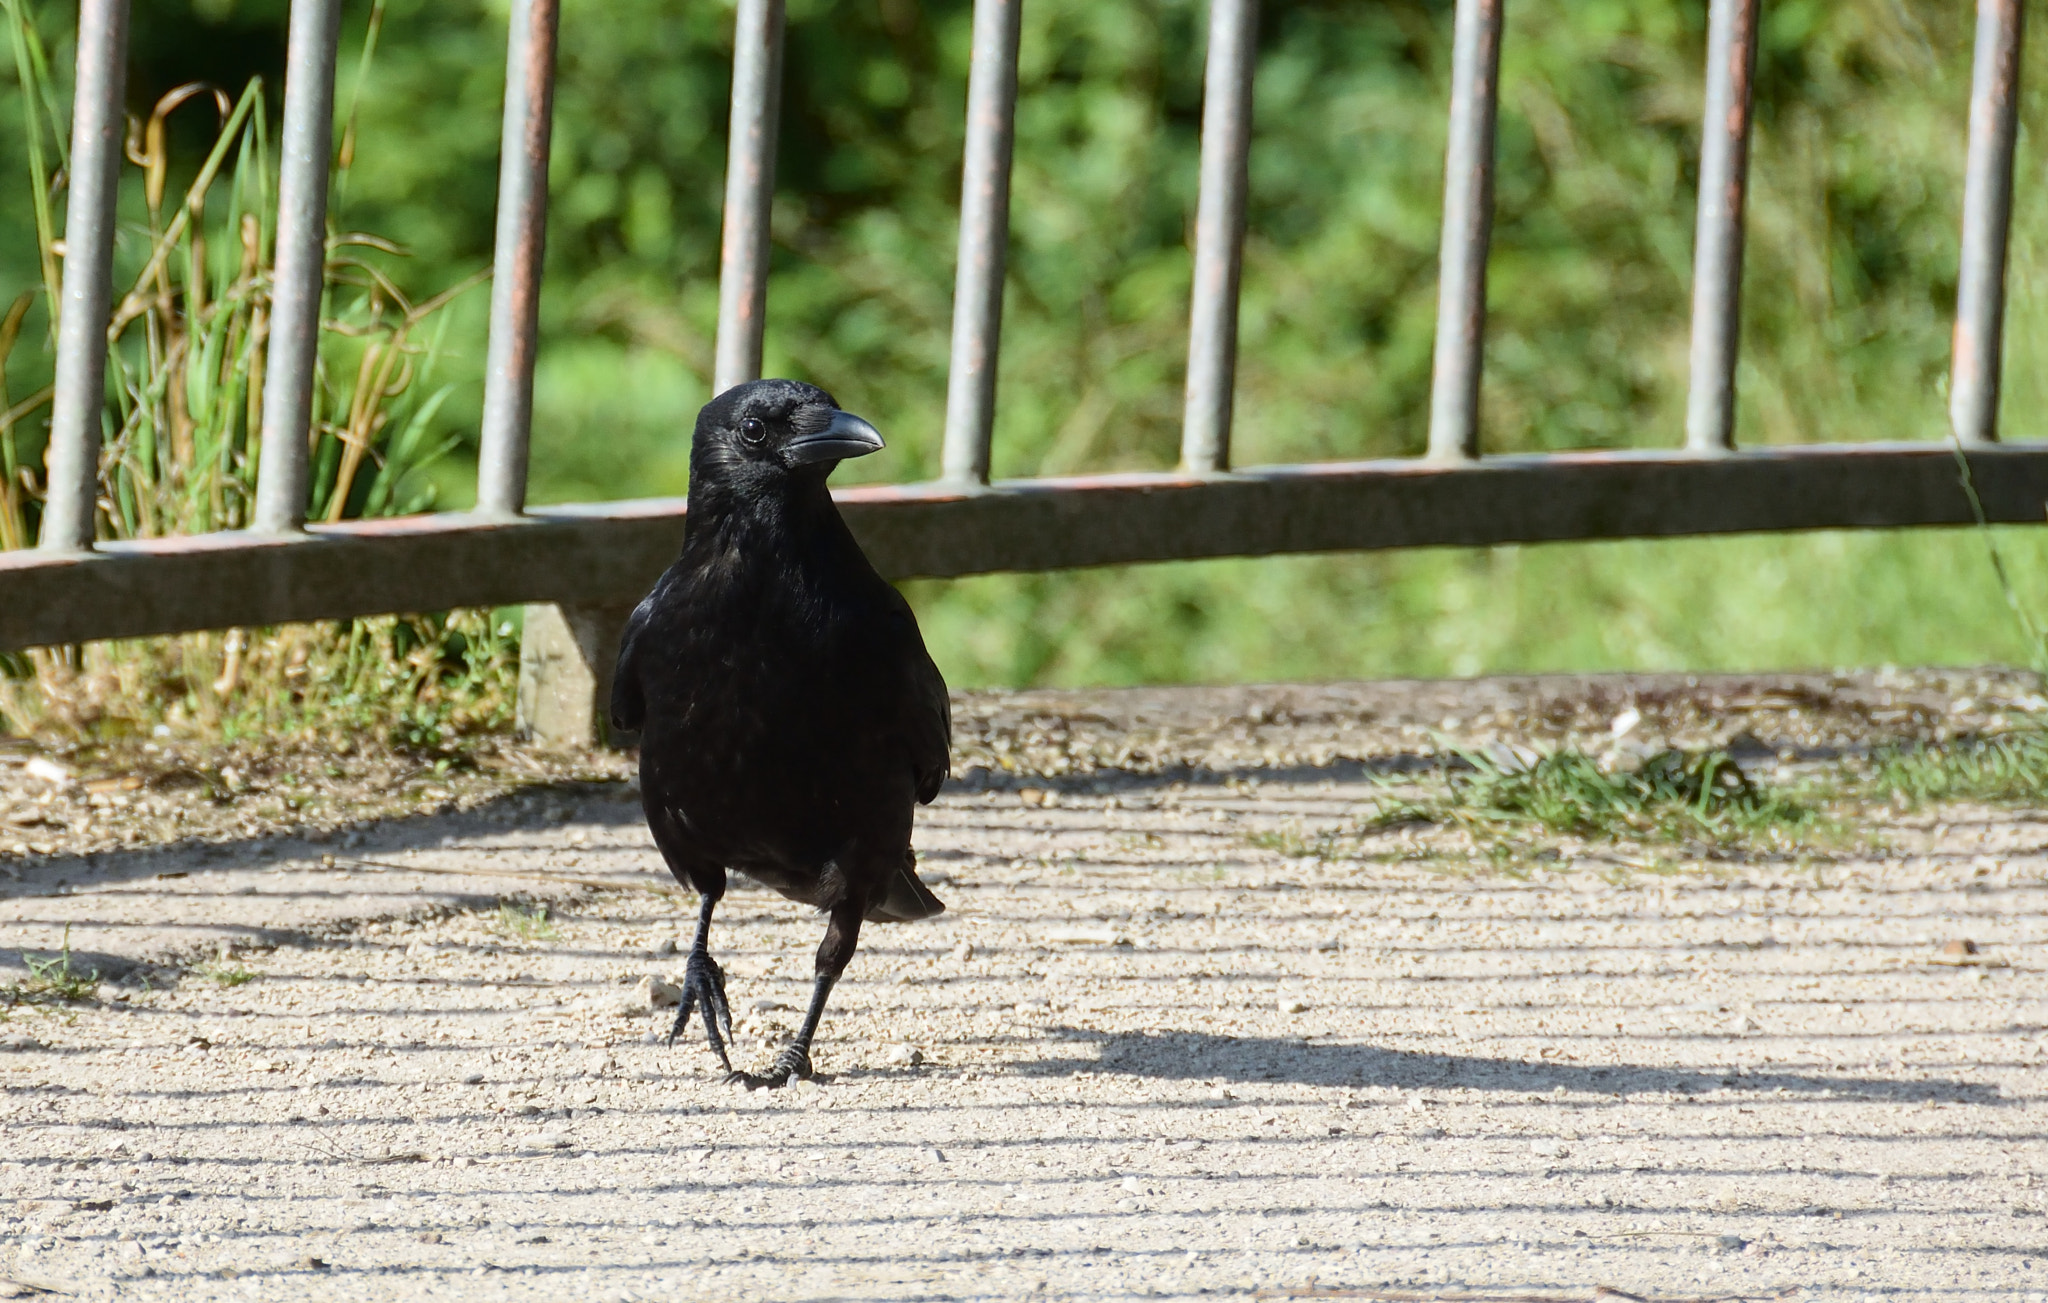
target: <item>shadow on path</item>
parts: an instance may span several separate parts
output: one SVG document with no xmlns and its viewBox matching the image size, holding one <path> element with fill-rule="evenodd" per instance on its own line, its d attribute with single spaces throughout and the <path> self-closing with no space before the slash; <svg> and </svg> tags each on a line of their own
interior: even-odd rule
<svg viewBox="0 0 2048 1303">
<path fill-rule="evenodd" d="M 1867 1102 L 2013 1104 L 1996 1086 L 1950 1079 L 1908 1080 L 1785 1070 L 1745 1071 L 1628 1065 L 1597 1066 L 1403 1050 L 1357 1045 L 1314 1045 L 1286 1039 L 1220 1036 L 1186 1032 L 1105 1033 L 1064 1026 L 1047 1028 L 1048 1039 L 1097 1048 L 1100 1058 L 1039 1059 L 1028 1069 L 1048 1075 L 1087 1071 L 1171 1080 L 1222 1079 L 1243 1082 L 1266 1081 L 1318 1086 L 1425 1088 L 1547 1093 L 1561 1086 L 1570 1093 L 1623 1097 L 1637 1094 L 1694 1095 L 1730 1088 L 1749 1093 L 1788 1092 Z"/>
</svg>

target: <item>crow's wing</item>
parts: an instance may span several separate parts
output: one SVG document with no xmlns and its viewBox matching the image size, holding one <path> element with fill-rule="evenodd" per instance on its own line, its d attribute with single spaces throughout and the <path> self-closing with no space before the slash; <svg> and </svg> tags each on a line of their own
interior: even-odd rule
<svg viewBox="0 0 2048 1303">
<path fill-rule="evenodd" d="M 619 656 L 615 666 L 611 690 L 610 715 L 613 728 L 622 731 L 639 731 L 644 725 L 646 713 L 645 693 L 638 666 L 639 641 L 649 622 L 662 586 L 658 588 L 634 608 L 621 636 Z"/>
<path fill-rule="evenodd" d="M 917 780 L 917 795 L 920 803 L 929 804 L 937 795 L 950 770 L 950 704 L 948 691 L 942 676 L 924 648 L 920 637 L 910 669 L 913 681 L 913 718 L 910 722 L 911 752 Z"/>
<path fill-rule="evenodd" d="M 891 721 L 907 740 L 919 803 L 928 804 L 936 797 L 950 770 L 950 700 L 944 679 L 928 653 L 908 604 L 892 589 L 887 590 L 895 600 L 890 603 L 886 655 L 900 677 L 894 703 L 895 718 Z"/>
</svg>

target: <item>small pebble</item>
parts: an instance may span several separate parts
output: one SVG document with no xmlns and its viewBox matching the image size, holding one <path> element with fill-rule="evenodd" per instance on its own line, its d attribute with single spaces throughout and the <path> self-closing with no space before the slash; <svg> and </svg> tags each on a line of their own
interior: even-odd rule
<svg viewBox="0 0 2048 1303">
<path fill-rule="evenodd" d="M 683 990 L 675 984 L 654 976 L 644 977 L 636 989 L 635 996 L 629 1003 L 640 1008 L 651 1010 L 674 1007 L 680 1004 Z"/>
</svg>

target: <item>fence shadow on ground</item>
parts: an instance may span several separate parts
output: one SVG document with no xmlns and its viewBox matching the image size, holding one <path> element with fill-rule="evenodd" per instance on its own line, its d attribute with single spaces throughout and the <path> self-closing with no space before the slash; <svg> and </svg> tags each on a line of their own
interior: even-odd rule
<svg viewBox="0 0 2048 1303">
<path fill-rule="evenodd" d="M 1032 1071 L 1049 1075 L 1090 1071 L 1169 1080 L 1212 1079 L 1335 1087 L 1462 1088 L 1503 1092 L 1548 1093 L 1562 1086 L 1569 1093 L 1621 1097 L 1636 1095 L 1698 1095 L 1726 1089 L 1758 1094 L 1786 1092 L 1868 1102 L 2014 1105 L 1995 1085 L 1946 1079 L 1903 1080 L 1788 1069 L 1747 1071 L 1630 1065 L 1595 1065 L 1402 1050 L 1369 1045 L 1313 1044 L 1282 1038 L 1236 1037 L 1189 1032 L 1106 1033 L 1069 1026 L 1047 1027 L 1046 1043 L 1095 1048 L 1099 1057 L 1043 1058 L 1029 1064 Z"/>
</svg>

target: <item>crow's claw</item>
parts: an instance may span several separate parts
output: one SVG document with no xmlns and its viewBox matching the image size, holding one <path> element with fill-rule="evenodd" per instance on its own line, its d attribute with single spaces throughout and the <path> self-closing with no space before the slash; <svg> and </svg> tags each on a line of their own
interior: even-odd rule
<svg viewBox="0 0 2048 1303">
<path fill-rule="evenodd" d="M 796 1080 L 810 1080 L 813 1076 L 813 1069 L 807 1050 L 793 1043 L 780 1050 L 766 1074 L 754 1074 L 736 1071 L 729 1072 L 726 1078 L 727 1084 L 742 1084 L 749 1090 L 782 1088 Z"/>
<path fill-rule="evenodd" d="M 692 1011 L 701 1008 L 707 1043 L 730 1074 L 731 1070 L 726 1044 L 733 1036 L 731 1016 L 725 990 L 724 974 L 716 961 L 706 951 L 692 951 L 686 963 L 685 980 L 676 1018 L 668 1038 L 671 1046 L 687 1025 Z"/>
</svg>

